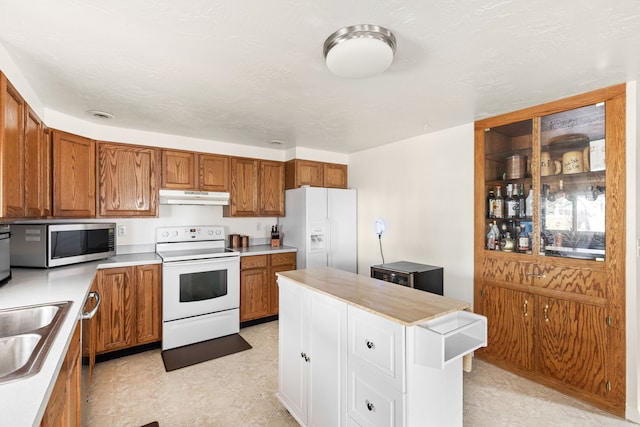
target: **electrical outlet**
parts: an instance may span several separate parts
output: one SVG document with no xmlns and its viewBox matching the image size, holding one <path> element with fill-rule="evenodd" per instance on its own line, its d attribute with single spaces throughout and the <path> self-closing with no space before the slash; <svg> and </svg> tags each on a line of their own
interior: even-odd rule
<svg viewBox="0 0 640 427">
<path fill-rule="evenodd" d="M 126 236 L 127 233 L 127 229 L 125 225 L 121 225 L 119 226 L 118 227 L 118 236 Z"/>
<path fill-rule="evenodd" d="M 261 222 L 257 222 L 256 225 L 256 231 L 260 231 L 262 230 L 262 226 Z"/>
</svg>

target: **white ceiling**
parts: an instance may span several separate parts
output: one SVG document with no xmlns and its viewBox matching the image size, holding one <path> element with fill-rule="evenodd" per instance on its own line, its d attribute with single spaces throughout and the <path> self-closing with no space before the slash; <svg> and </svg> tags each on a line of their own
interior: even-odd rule
<svg viewBox="0 0 640 427">
<path fill-rule="evenodd" d="M 108 125 L 265 147 L 272 138 L 286 142 L 281 148 L 304 147 L 349 153 L 594 89 L 639 78 L 640 66 L 640 1 L 636 0 L 320 0 L 218 1 L 210 0 L 0 0 L 0 42 L 46 107 L 85 120 L 101 120 L 91 117 L 86 110 L 103 110 L 117 116 Z M 397 38 L 397 53 L 391 66 L 383 75 L 357 80 L 331 76 L 323 61 L 322 49 L 325 38 L 341 27 L 364 23 L 381 25 L 391 30 Z"/>
</svg>

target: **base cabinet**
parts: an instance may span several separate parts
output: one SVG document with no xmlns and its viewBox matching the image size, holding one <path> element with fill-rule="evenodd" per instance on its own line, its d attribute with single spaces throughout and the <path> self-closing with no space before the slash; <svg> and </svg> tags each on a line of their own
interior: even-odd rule
<svg viewBox="0 0 640 427">
<path fill-rule="evenodd" d="M 280 279 L 279 283 L 281 306 L 279 321 L 279 391 L 276 395 L 298 422 L 304 426 L 345 426 L 346 378 L 346 326 L 347 304 Z"/>
<path fill-rule="evenodd" d="M 156 264 L 102 269 L 97 272 L 94 288 L 102 297 L 102 302 L 95 317 L 90 321 L 95 323 L 95 351 L 99 354 L 157 341 L 161 340 L 161 264 Z"/>
<path fill-rule="evenodd" d="M 80 323 L 78 323 L 73 334 L 72 339 L 51 395 L 40 425 L 48 427 L 75 427 L 80 426 L 81 415 L 80 412 L 80 400 L 81 396 L 80 387 L 81 358 L 80 343 Z"/>
<path fill-rule="evenodd" d="M 283 253 L 255 255 L 241 257 L 240 288 L 240 321 L 244 322 L 276 315 L 279 313 L 279 304 L 277 280 L 276 273 L 296 269 L 296 252 Z"/>
</svg>

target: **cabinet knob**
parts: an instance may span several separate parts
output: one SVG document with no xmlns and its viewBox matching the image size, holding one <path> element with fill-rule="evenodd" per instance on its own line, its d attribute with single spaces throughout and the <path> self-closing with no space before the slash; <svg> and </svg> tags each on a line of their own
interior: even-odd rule
<svg viewBox="0 0 640 427">
<path fill-rule="evenodd" d="M 372 349 L 376 348 L 375 347 L 375 345 L 372 341 L 368 341 L 367 339 L 366 344 L 367 348 Z"/>
<path fill-rule="evenodd" d="M 375 408 L 374 404 L 369 401 L 370 400 L 365 400 L 365 402 L 367 409 L 371 412 L 372 412 L 376 409 Z"/>
</svg>

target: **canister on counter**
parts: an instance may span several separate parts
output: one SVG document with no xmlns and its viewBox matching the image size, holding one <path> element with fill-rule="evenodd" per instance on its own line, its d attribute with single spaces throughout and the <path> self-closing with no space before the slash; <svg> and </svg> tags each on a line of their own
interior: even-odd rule
<svg viewBox="0 0 640 427">
<path fill-rule="evenodd" d="M 230 234 L 229 237 L 230 243 L 230 247 L 233 248 L 239 248 L 241 244 L 241 236 L 238 234 Z"/>
<path fill-rule="evenodd" d="M 249 245 L 249 236 L 244 235 L 242 236 L 241 237 L 241 245 L 243 248 L 247 248 Z"/>
</svg>

